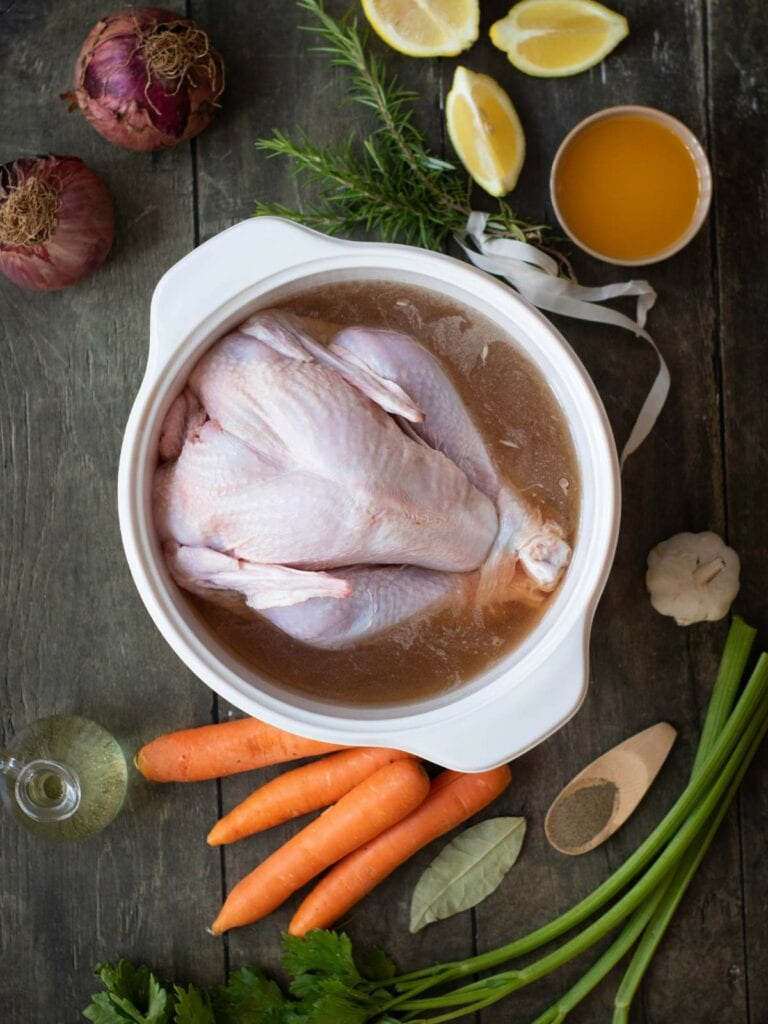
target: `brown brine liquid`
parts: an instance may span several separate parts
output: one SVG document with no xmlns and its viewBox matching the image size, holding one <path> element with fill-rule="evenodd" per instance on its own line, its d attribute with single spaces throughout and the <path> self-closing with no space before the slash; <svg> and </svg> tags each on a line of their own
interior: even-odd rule
<svg viewBox="0 0 768 1024">
<path fill-rule="evenodd" d="M 463 305 L 422 288 L 386 282 L 357 281 L 340 283 L 307 291 L 280 305 L 290 312 L 340 326 L 357 325 L 401 331 L 414 337 L 437 356 L 452 378 L 499 469 L 542 514 L 560 522 L 572 546 L 578 525 L 580 501 L 576 455 L 564 415 L 542 376 L 505 333 L 489 319 Z M 286 689 L 322 702 L 377 706 L 408 702 L 454 690 L 512 651 L 539 621 L 551 598 L 534 608 L 518 603 L 483 609 L 444 610 L 410 620 L 365 642 L 338 650 L 324 650 L 299 643 L 259 617 L 246 620 L 196 596 L 187 594 L 201 621 L 240 660 Z M 323 328 L 318 329 L 318 338 L 325 341 Z"/>
</svg>

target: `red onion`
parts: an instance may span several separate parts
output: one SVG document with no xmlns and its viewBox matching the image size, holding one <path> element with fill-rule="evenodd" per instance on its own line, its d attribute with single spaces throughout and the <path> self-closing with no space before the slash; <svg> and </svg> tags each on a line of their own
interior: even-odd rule
<svg viewBox="0 0 768 1024">
<path fill-rule="evenodd" d="M 147 151 L 175 145 L 196 135 L 206 127 L 213 115 L 224 86 L 224 72 L 222 58 L 209 43 L 208 36 L 191 21 L 165 9 L 136 7 L 121 10 L 100 20 L 87 37 L 75 65 L 75 98 L 87 119 L 97 131 L 110 141 L 132 150 Z"/>
<path fill-rule="evenodd" d="M 35 290 L 48 291 L 64 288 L 87 276 L 103 262 L 111 246 L 114 234 L 114 215 L 111 195 L 101 178 L 76 157 L 51 155 L 17 160 L 0 166 L 0 270 L 17 285 Z"/>
</svg>

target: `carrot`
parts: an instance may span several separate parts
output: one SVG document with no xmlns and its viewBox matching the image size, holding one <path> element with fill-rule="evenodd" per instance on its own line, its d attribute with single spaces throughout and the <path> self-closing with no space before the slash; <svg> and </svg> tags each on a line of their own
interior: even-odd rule
<svg viewBox="0 0 768 1024">
<path fill-rule="evenodd" d="M 404 759 L 385 765 L 365 779 L 272 854 L 232 889 L 212 927 L 213 934 L 220 934 L 231 928 L 247 924 L 262 918 L 281 904 L 295 891 L 338 860 L 384 831 L 413 811 L 425 798 L 429 790 L 429 779 L 423 767 L 416 760 Z"/>
<path fill-rule="evenodd" d="M 428 798 L 409 815 L 337 863 L 303 901 L 289 925 L 289 934 L 302 937 L 310 930 L 329 927 L 398 867 L 429 842 L 451 830 L 488 805 L 507 787 L 511 778 L 510 768 L 506 766 L 475 774 L 444 771 L 433 780 Z"/>
<path fill-rule="evenodd" d="M 136 768 L 149 780 L 161 782 L 187 782 L 211 779 L 265 766 L 343 749 L 342 745 L 325 743 L 296 736 L 253 718 L 248 718 L 183 730 L 161 736 L 142 747 L 135 759 Z"/>
<path fill-rule="evenodd" d="M 411 756 L 397 750 L 382 748 L 352 748 L 328 756 L 287 772 L 263 785 L 219 821 L 209 833 L 206 841 L 213 846 L 227 844 L 334 803 L 381 766 Z"/>
</svg>

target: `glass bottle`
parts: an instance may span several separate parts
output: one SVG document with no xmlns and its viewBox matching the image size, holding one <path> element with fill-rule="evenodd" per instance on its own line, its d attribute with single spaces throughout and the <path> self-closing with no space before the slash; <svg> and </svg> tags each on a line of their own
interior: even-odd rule
<svg viewBox="0 0 768 1024">
<path fill-rule="evenodd" d="M 9 810 L 23 826 L 44 839 L 61 841 L 80 839 L 99 831 L 112 821 L 121 808 L 127 788 L 127 767 L 125 757 L 117 741 L 101 726 L 87 719 L 73 715 L 56 715 L 35 721 L 25 727 L 0 755 L 0 793 Z"/>
</svg>

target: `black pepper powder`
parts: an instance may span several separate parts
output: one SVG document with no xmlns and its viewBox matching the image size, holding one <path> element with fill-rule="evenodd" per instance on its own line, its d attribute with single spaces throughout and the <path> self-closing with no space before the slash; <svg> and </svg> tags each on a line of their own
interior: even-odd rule
<svg viewBox="0 0 768 1024">
<path fill-rule="evenodd" d="M 614 782 L 603 779 L 596 779 L 577 789 L 554 805 L 548 819 L 548 834 L 553 844 L 565 850 L 578 849 L 586 844 L 604 828 L 610 819 L 617 804 L 618 790 Z"/>
</svg>

